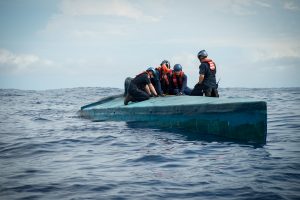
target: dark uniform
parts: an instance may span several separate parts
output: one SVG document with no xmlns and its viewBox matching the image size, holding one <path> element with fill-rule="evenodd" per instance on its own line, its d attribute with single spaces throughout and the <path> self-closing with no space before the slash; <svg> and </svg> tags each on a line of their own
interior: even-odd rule
<svg viewBox="0 0 300 200">
<path fill-rule="evenodd" d="M 150 96 L 146 91 L 145 93 L 145 86 L 151 83 L 149 77 L 148 79 L 148 74 L 145 72 L 138 75 L 132 80 L 131 81 L 128 88 L 128 94 L 132 97 L 132 101 L 135 102 L 137 102 L 147 100 L 151 97 Z"/>
<path fill-rule="evenodd" d="M 219 97 L 218 90 L 217 91 L 218 86 L 216 82 L 216 68 L 215 64 L 212 60 L 208 59 L 207 59 L 203 61 L 199 67 L 199 73 L 200 75 L 204 75 L 204 79 L 201 84 L 196 84 L 192 92 L 191 93 L 192 96 L 203 96 L 203 92 L 205 95 L 205 96 L 214 97 Z"/>
</svg>

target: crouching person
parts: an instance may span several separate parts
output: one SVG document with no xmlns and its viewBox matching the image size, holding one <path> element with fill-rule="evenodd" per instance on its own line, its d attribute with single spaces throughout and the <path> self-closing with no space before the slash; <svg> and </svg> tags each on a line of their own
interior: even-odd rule
<svg viewBox="0 0 300 200">
<path fill-rule="evenodd" d="M 154 74 L 154 73 L 149 67 L 149 69 L 136 76 L 133 80 L 131 80 L 127 90 L 127 94 L 124 100 L 124 105 L 129 105 L 127 104 L 131 101 L 134 102 L 138 102 L 142 101 L 147 100 L 152 96 L 157 96 L 157 93 L 154 87 L 151 83 L 150 79 L 153 78 Z"/>
</svg>

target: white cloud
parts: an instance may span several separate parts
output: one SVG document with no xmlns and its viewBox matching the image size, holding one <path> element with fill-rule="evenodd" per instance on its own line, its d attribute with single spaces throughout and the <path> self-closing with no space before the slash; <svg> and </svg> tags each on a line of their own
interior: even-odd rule
<svg viewBox="0 0 300 200">
<path fill-rule="evenodd" d="M 270 1 L 264 0 L 225 0 L 219 1 L 221 0 L 214 0 L 216 1 L 211 1 L 208 3 L 214 7 L 212 8 L 217 8 L 217 9 L 222 11 L 223 12 L 232 14 L 240 16 L 249 16 L 258 14 L 257 8 L 270 8 L 272 7 L 270 3 Z"/>
<path fill-rule="evenodd" d="M 39 70 L 44 69 L 45 65 L 47 67 L 53 66 L 54 63 L 50 60 L 42 59 L 36 55 L 32 54 L 15 54 L 5 49 L 0 49 L 0 72 L 3 73 L 22 73 L 31 72 Z"/>
<path fill-rule="evenodd" d="M 234 14 L 243 16 L 244 15 L 252 15 L 256 14 L 256 11 L 254 10 L 248 9 L 249 6 L 252 5 L 252 1 L 250 0 L 243 0 L 241 1 L 234 1 L 231 5 L 231 10 L 232 10 Z"/>
<path fill-rule="evenodd" d="M 152 16 L 143 14 L 141 7 L 136 4 L 131 3 L 125 0 L 114 0 L 110 1 L 96 0 L 84 0 L 86 1 L 78 0 L 64 0 L 61 5 L 61 10 L 63 15 L 76 16 L 80 16 L 91 15 L 96 16 L 100 15 L 115 16 L 124 17 L 137 20 L 141 20 L 158 21 L 159 18 Z"/>
<path fill-rule="evenodd" d="M 284 9 L 290 10 L 293 11 L 300 11 L 300 7 L 299 3 L 298 5 L 296 4 L 300 2 L 298 0 L 297 3 L 295 2 L 297 1 L 285 0 L 284 4 L 283 5 Z"/>
<path fill-rule="evenodd" d="M 165 42 L 167 43 L 192 45 L 193 44 L 200 44 L 206 48 L 216 49 L 217 48 L 237 48 L 243 50 L 249 55 L 245 56 L 249 58 L 254 61 L 258 61 L 275 59 L 284 58 L 300 58 L 300 43 L 294 42 L 300 40 L 300 38 L 281 38 L 277 37 L 271 38 L 249 38 L 243 35 L 238 36 L 234 37 L 216 38 L 207 36 L 204 40 L 200 38 L 183 38 L 166 40 Z"/>
<path fill-rule="evenodd" d="M 255 4 L 259 5 L 259 6 L 267 8 L 271 8 L 271 6 L 270 1 L 255 1 Z"/>
<path fill-rule="evenodd" d="M 159 11 L 152 12 L 154 8 L 159 6 L 161 2 L 153 3 L 152 9 L 148 9 L 144 4 L 144 2 L 137 1 L 117 0 L 62 0 L 59 6 L 59 12 L 53 15 L 43 30 L 39 31 L 39 34 L 55 40 L 62 39 L 65 41 L 71 40 L 76 42 L 78 38 L 82 44 L 83 40 L 88 42 L 98 40 L 107 41 L 107 38 L 111 39 L 115 37 L 130 36 L 139 31 L 137 27 L 148 23 L 152 24 L 160 21 L 162 16 L 153 14 Z"/>
<path fill-rule="evenodd" d="M 259 61 L 269 60 L 276 59 L 280 59 L 284 58 L 288 59 L 295 58 L 300 58 L 300 44 L 294 42 L 294 40 L 284 39 L 281 40 L 277 39 L 270 39 L 264 40 L 260 39 L 255 45 L 252 45 L 248 44 L 251 49 L 253 60 L 258 62 Z"/>
</svg>

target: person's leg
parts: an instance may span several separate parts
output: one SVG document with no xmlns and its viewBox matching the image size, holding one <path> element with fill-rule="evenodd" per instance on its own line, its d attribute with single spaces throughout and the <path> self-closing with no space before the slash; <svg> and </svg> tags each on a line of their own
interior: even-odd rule
<svg viewBox="0 0 300 200">
<path fill-rule="evenodd" d="M 127 88 L 126 97 L 125 95 L 124 101 L 124 105 L 129 105 L 127 104 L 131 101 L 133 101 L 133 96 L 131 95 L 137 87 L 136 86 L 136 85 L 131 82 L 129 82 L 129 86 Z"/>
<path fill-rule="evenodd" d="M 128 92 L 129 85 L 131 81 L 133 78 L 129 77 L 128 76 L 125 80 L 124 85 L 124 97 L 126 97 Z"/>
<path fill-rule="evenodd" d="M 202 85 L 198 84 L 196 84 L 191 92 L 191 94 L 189 95 L 194 96 L 203 96 L 203 89 Z"/>
<path fill-rule="evenodd" d="M 212 93 L 211 96 L 214 97 L 219 97 L 218 90 L 216 89 L 212 89 Z"/>
<path fill-rule="evenodd" d="M 179 89 L 173 89 L 172 93 L 173 95 L 177 95 L 179 93 Z"/>
<path fill-rule="evenodd" d="M 191 89 L 188 87 L 187 86 L 184 90 L 184 94 L 187 95 L 191 95 L 192 89 Z"/>
<path fill-rule="evenodd" d="M 204 92 L 206 97 L 211 97 L 212 93 L 212 88 L 207 88 L 207 90 L 206 88 Z"/>
<path fill-rule="evenodd" d="M 147 100 L 150 98 L 149 94 L 148 94 L 144 91 L 138 88 L 134 88 L 136 89 L 130 91 L 130 95 L 132 96 L 132 101 L 137 102 Z"/>
</svg>

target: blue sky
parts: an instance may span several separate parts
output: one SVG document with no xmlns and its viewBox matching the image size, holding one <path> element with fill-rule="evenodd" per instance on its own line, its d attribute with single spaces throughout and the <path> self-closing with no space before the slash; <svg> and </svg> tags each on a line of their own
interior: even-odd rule
<svg viewBox="0 0 300 200">
<path fill-rule="evenodd" d="M 217 64 L 217 77 L 221 79 L 220 83 L 221 87 L 300 87 L 300 1 L 296 0 L 189 0 L 185 1 L 175 0 L 102 0 L 0 0 L 0 88 L 35 89 L 47 89 L 73 87 L 115 87 L 122 88 L 124 79 L 129 76 L 133 77 L 150 66 L 157 67 L 163 59 L 169 60 L 172 65 L 180 63 L 188 77 L 188 85 L 192 87 L 197 82 L 199 62 L 196 57 L 199 50 L 206 49 L 209 55 Z"/>
</svg>

